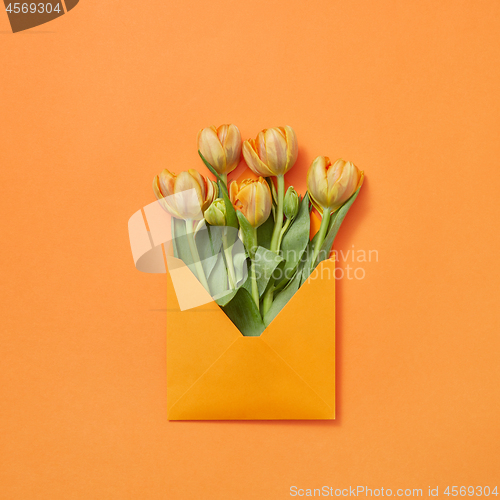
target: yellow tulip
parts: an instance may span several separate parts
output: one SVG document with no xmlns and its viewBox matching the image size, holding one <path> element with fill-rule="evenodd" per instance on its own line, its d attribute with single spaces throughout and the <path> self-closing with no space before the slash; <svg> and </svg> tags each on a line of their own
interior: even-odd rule
<svg viewBox="0 0 500 500">
<path fill-rule="evenodd" d="M 203 219 L 203 214 L 217 196 L 218 192 L 217 184 L 203 176 L 195 170 L 191 169 L 176 175 L 165 169 L 153 179 L 153 189 L 157 199 L 159 200 L 163 208 L 176 218 L 187 220 L 199 220 Z"/>
<path fill-rule="evenodd" d="M 270 214 L 272 206 L 272 199 L 270 190 L 266 181 L 261 176 L 258 180 L 245 179 L 239 185 L 235 180 L 231 183 L 229 192 L 231 201 L 235 208 L 242 212 L 252 227 L 256 228 L 263 224 L 268 218 Z"/>
<path fill-rule="evenodd" d="M 293 129 L 289 126 L 261 130 L 255 140 L 251 139 L 243 142 L 243 155 L 248 166 L 252 170 L 258 175 L 265 177 L 283 175 L 292 168 L 297 158 L 298 150 L 296 135 Z"/>
<path fill-rule="evenodd" d="M 220 175 L 226 175 L 234 170 L 237 166 L 240 160 L 241 154 L 241 135 L 239 129 L 232 123 L 227 125 L 222 125 L 217 128 L 214 126 L 205 128 L 199 131 L 197 141 L 199 150 L 203 156 L 217 172 Z"/>
<path fill-rule="evenodd" d="M 324 210 L 332 213 L 340 208 L 357 190 L 363 183 L 364 173 L 357 168 L 353 163 L 339 159 L 333 165 L 328 157 L 318 156 L 312 163 L 308 171 L 307 178 L 307 184 L 309 195 L 314 206 L 322 215 Z"/>
</svg>

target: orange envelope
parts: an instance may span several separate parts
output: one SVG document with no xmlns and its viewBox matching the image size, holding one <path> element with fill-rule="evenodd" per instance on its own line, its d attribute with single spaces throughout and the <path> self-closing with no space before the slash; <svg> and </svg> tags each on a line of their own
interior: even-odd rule
<svg viewBox="0 0 500 500">
<path fill-rule="evenodd" d="M 335 419 L 335 261 L 329 260 L 320 264 L 314 274 L 297 292 L 260 337 L 244 337 L 215 302 L 184 311 L 180 311 L 171 279 L 168 274 L 167 302 L 167 399 L 169 420 L 240 420 L 269 419 Z"/>
<path fill-rule="evenodd" d="M 147 272 L 167 272 L 167 403 L 169 420 L 335 419 L 335 262 L 332 258 L 321 263 L 272 322 L 259 337 L 244 337 L 182 262 L 174 257 L 168 245 L 162 251 L 163 243 L 168 243 L 170 231 L 165 218 L 165 212 L 155 202 L 137 213 L 129 220 L 129 231 L 133 257 L 137 268 Z M 176 288 L 181 295 L 177 297 L 172 281 L 174 277 L 188 286 Z M 198 307 L 185 308 L 185 303 L 194 297 Z M 183 295 L 183 288 L 189 291 L 189 296 Z"/>
</svg>

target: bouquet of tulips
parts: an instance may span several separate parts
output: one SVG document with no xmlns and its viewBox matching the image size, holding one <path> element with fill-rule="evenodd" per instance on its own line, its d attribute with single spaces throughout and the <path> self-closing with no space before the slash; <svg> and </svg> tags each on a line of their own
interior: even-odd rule
<svg viewBox="0 0 500 500">
<path fill-rule="evenodd" d="M 340 159 L 332 163 L 328 157 L 318 156 L 312 163 L 307 173 L 307 192 L 302 198 L 291 185 L 285 190 L 285 175 L 295 164 L 298 153 L 296 134 L 290 126 L 262 130 L 255 139 L 242 142 L 239 129 L 233 124 L 201 129 L 198 135 L 198 152 L 203 162 L 217 180 L 211 180 L 194 169 L 175 174 L 165 169 L 153 180 L 154 193 L 164 209 L 172 216 L 172 239 L 174 255 L 188 265 L 200 282 L 243 334 L 249 336 L 258 336 L 277 315 L 322 260 L 329 258 L 334 239 L 347 212 L 359 193 L 364 175 L 354 164 Z M 228 176 L 240 163 L 241 153 L 255 177 L 229 183 Z M 322 224 L 316 234 L 310 239 L 312 210 L 318 211 Z"/>
</svg>

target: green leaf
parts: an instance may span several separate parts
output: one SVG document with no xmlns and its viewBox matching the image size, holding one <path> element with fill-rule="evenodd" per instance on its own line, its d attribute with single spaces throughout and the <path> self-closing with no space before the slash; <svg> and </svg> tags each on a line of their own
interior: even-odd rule
<svg viewBox="0 0 500 500">
<path fill-rule="evenodd" d="M 253 252 L 256 250 L 257 244 L 257 238 L 256 231 L 250 224 L 246 218 L 241 211 L 237 211 L 237 216 L 240 224 L 240 228 L 243 236 L 243 242 L 247 250 L 251 257 L 253 256 Z"/>
<path fill-rule="evenodd" d="M 271 213 L 267 220 L 262 225 L 257 228 L 257 232 L 258 242 L 259 246 L 263 247 L 267 249 L 270 249 L 272 237 L 274 226 L 274 219 Z"/>
<path fill-rule="evenodd" d="M 237 292 L 234 297 L 226 306 L 222 306 L 222 309 L 244 336 L 260 336 L 266 327 L 263 322 L 259 311 L 250 293 L 244 288 L 240 288 Z"/>
<path fill-rule="evenodd" d="M 222 296 L 227 294 L 228 290 L 228 283 L 227 272 L 222 253 L 218 255 L 216 263 L 207 279 L 211 293 L 211 294 L 217 302 Z"/>
<path fill-rule="evenodd" d="M 229 290 L 229 288 L 226 292 L 221 294 L 221 296 L 215 299 L 215 302 L 222 308 L 228 304 L 234 297 L 238 291 L 238 289 L 234 290 Z"/>
<path fill-rule="evenodd" d="M 236 289 L 230 290 L 228 285 L 229 283 L 227 268 L 223 252 L 220 253 L 216 264 L 210 275 L 208 281 L 212 295 L 219 306 L 225 306 L 234 296 L 237 292 L 238 288 L 241 287 L 248 276 L 248 270 L 246 261 L 248 257 L 243 246 L 242 242 L 238 239 L 231 249 L 234 268 L 236 279 Z"/>
<path fill-rule="evenodd" d="M 266 177 L 265 179 L 269 186 L 270 190 L 272 194 L 273 204 L 277 204 L 277 199 L 278 197 L 275 185 L 274 184 L 271 177 Z"/>
<path fill-rule="evenodd" d="M 357 197 L 361 188 L 358 189 L 337 212 L 332 215 L 332 221 L 330 221 L 329 229 L 321 248 L 314 266 L 315 267 L 322 261 L 329 257 L 334 240 L 345 217 L 347 213 Z"/>
<path fill-rule="evenodd" d="M 212 255 L 218 254 L 222 246 L 223 227 L 217 226 L 211 226 L 205 221 L 209 237 L 210 248 Z"/>
<path fill-rule="evenodd" d="M 271 251 L 259 246 L 256 251 L 254 256 L 254 260 L 256 279 L 260 296 L 262 296 L 265 291 L 274 271 L 282 261 L 282 258 L 278 255 Z M 251 281 L 247 280 L 243 286 L 251 293 Z"/>
<path fill-rule="evenodd" d="M 221 252 L 222 243 L 221 232 L 221 228 L 214 226 L 209 226 L 205 225 L 196 233 L 195 241 L 203 268 L 206 276 L 210 274 L 217 261 L 218 256 Z"/>
<path fill-rule="evenodd" d="M 301 258 L 309 243 L 310 225 L 309 198 L 307 193 L 301 202 L 297 216 L 291 224 L 283 238 L 281 246 L 281 251 L 285 264 L 283 270 L 283 275 L 285 279 L 290 280 Z"/>
<path fill-rule="evenodd" d="M 205 165 L 216 178 L 222 187 L 223 192 L 225 191 L 227 195 L 227 188 L 224 183 L 222 179 L 218 173 L 204 157 L 200 150 L 198 150 L 198 153 Z"/>
<path fill-rule="evenodd" d="M 279 293 L 275 296 L 272 304 L 270 308 L 266 314 L 264 318 L 264 323 L 267 327 L 279 313 L 297 291 L 301 283 L 301 279 L 302 273 L 298 270 L 294 277 L 286 287 Z"/>
<path fill-rule="evenodd" d="M 173 235 L 175 246 L 177 253 L 176 257 L 180 259 L 193 270 L 193 259 L 187 238 L 186 231 L 186 224 L 184 220 L 175 218 L 172 218 L 172 224 L 174 228 Z"/>
<path fill-rule="evenodd" d="M 222 189 L 222 194 L 225 205 L 226 211 L 226 216 L 225 214 L 226 221 L 226 225 L 232 227 L 237 228 L 239 227 L 238 222 L 236 211 L 234 207 L 231 202 L 226 190 Z M 221 180 L 218 184 L 224 184 Z"/>
<path fill-rule="evenodd" d="M 241 286 L 248 276 L 247 255 L 244 248 L 243 244 L 241 240 L 237 240 L 233 247 L 233 262 L 237 283 L 238 286 Z"/>
</svg>

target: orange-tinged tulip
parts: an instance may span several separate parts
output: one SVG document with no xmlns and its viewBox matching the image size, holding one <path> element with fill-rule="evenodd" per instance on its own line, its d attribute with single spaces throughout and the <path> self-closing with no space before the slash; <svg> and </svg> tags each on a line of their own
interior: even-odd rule
<svg viewBox="0 0 500 500">
<path fill-rule="evenodd" d="M 322 214 L 325 209 L 332 213 L 340 208 L 356 191 L 362 185 L 364 174 L 352 163 L 339 159 L 333 165 L 328 157 L 318 156 L 312 163 L 308 171 L 307 178 L 307 185 L 311 200 L 316 209 Z"/>
<path fill-rule="evenodd" d="M 261 176 L 258 180 L 246 179 L 239 184 L 235 181 L 231 183 L 229 192 L 231 201 L 236 209 L 242 212 L 252 227 L 256 228 L 263 224 L 268 218 L 271 212 L 272 204 L 271 192 L 267 183 Z"/>
<path fill-rule="evenodd" d="M 241 154 L 241 147 L 242 141 L 239 129 L 233 124 L 222 125 L 217 128 L 214 126 L 202 129 L 198 134 L 198 148 L 204 157 L 217 172 L 220 175 L 227 174 L 233 171 L 237 166 L 240 160 Z"/>
<path fill-rule="evenodd" d="M 153 179 L 153 189 L 156 196 L 163 208 L 176 218 L 187 220 L 199 220 L 203 219 L 203 214 L 217 196 L 218 192 L 217 184 L 203 176 L 195 170 L 191 169 L 176 175 L 165 169 Z"/>
<path fill-rule="evenodd" d="M 255 140 L 251 139 L 243 142 L 243 155 L 248 166 L 252 170 L 258 175 L 265 177 L 283 175 L 292 168 L 297 158 L 298 152 L 298 146 L 295 131 L 289 126 L 261 130 Z"/>
</svg>

